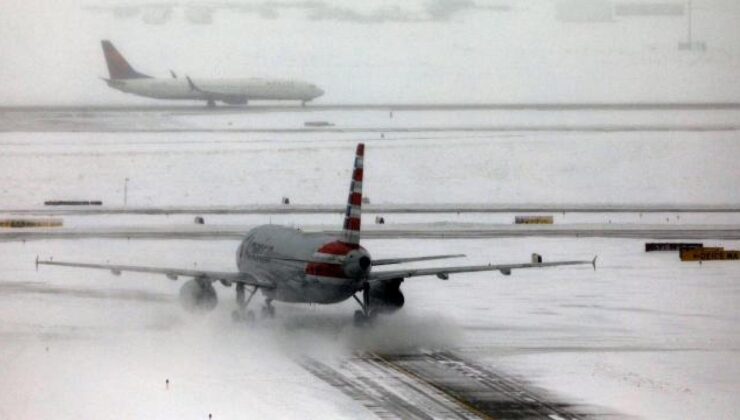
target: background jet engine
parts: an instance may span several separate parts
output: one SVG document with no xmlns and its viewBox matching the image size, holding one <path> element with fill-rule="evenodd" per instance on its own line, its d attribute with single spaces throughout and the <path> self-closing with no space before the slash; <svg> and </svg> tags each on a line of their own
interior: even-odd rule
<svg viewBox="0 0 740 420">
<path fill-rule="evenodd" d="M 181 288 L 179 294 L 180 302 L 185 309 L 192 312 L 201 311 L 209 311 L 214 309 L 218 303 L 217 294 L 211 282 L 194 279 L 186 282 Z"/>
<path fill-rule="evenodd" d="M 400 290 L 400 285 L 403 281 L 403 278 L 398 278 L 379 283 L 370 287 L 370 308 L 377 313 L 392 313 L 398 310 L 403 306 L 405 301 L 403 293 Z"/>
</svg>

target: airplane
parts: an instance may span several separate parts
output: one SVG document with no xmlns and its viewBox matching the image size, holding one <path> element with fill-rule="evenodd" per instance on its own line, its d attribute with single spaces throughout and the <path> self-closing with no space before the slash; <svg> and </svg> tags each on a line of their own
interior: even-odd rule
<svg viewBox="0 0 740 420">
<path fill-rule="evenodd" d="M 177 77 L 176 73 L 170 69 L 171 78 L 155 78 L 136 71 L 110 41 L 104 39 L 101 43 L 109 72 L 110 78 L 102 78 L 109 87 L 128 93 L 151 98 L 177 100 L 204 100 L 209 107 L 215 107 L 216 100 L 231 105 L 245 105 L 250 100 L 299 100 L 302 105 L 323 95 L 324 91 L 313 84 L 301 81 L 274 79 L 252 78 L 230 79 L 203 79 L 196 82 L 187 76 L 183 79 Z"/>
<path fill-rule="evenodd" d="M 110 270 L 115 276 L 125 272 L 162 274 L 174 281 L 181 277 L 190 278 L 179 291 L 180 301 L 186 309 L 207 311 L 215 308 L 218 301 L 214 283 L 218 282 L 227 287 L 235 285 L 237 308 L 231 314 L 235 321 L 254 320 L 254 312 L 246 309 L 256 292 L 260 290 L 266 299 L 261 315 L 272 318 L 276 313 L 272 301 L 315 304 L 333 304 L 352 298 L 361 306 L 354 314 L 355 325 L 361 326 L 370 322 L 379 314 L 397 312 L 406 302 L 399 285 L 409 277 L 434 276 L 447 281 L 451 274 L 471 272 L 496 271 L 509 276 L 512 270 L 518 269 L 590 264 L 596 269 L 596 260 L 543 262 L 541 255 L 533 254 L 531 262 L 508 264 L 496 264 L 403 269 L 375 271 L 375 267 L 413 262 L 463 257 L 463 254 L 455 254 L 400 258 L 373 259 L 367 249 L 360 245 L 363 176 L 364 144 L 360 142 L 357 146 L 342 232 L 340 235 L 308 233 L 296 228 L 276 225 L 264 225 L 253 228 L 246 235 L 237 249 L 236 258 L 237 271 L 229 272 L 171 268 L 70 262 L 36 259 L 36 266 L 47 265 Z"/>
</svg>

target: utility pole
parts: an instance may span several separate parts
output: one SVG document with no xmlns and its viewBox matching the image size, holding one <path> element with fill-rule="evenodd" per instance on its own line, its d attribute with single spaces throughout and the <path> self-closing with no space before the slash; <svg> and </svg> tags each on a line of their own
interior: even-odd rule
<svg viewBox="0 0 740 420">
<path fill-rule="evenodd" d="M 124 207 L 128 206 L 127 205 L 127 194 L 129 178 L 127 177 L 126 176 L 124 183 L 124 197 L 123 199 L 124 203 Z"/>
</svg>

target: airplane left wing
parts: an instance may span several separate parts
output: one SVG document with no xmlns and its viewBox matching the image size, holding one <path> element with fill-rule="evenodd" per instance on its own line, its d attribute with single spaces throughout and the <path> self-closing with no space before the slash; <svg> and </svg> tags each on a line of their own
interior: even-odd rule
<svg viewBox="0 0 740 420">
<path fill-rule="evenodd" d="M 406 278 L 420 276 L 427 276 L 434 275 L 443 280 L 447 280 L 450 274 L 470 272 L 493 271 L 500 271 L 503 275 L 508 275 L 515 269 L 552 267 L 557 266 L 580 265 L 592 265 L 595 270 L 596 264 L 596 257 L 592 260 L 544 262 L 537 262 L 535 257 L 540 257 L 533 254 L 533 262 L 529 263 L 488 265 L 427 268 L 386 271 L 370 273 L 368 281 L 372 283 L 385 281 L 397 278 Z"/>
<path fill-rule="evenodd" d="M 57 261 L 42 261 L 37 258 L 36 265 L 50 265 L 72 267 L 95 269 L 108 270 L 115 275 L 120 275 L 123 271 L 145 273 L 162 274 L 170 279 L 175 280 L 179 277 L 187 277 L 196 278 L 213 282 L 220 281 L 227 283 L 237 283 L 264 288 L 274 288 L 274 283 L 260 279 L 247 273 L 210 271 L 173 268 L 121 265 L 99 264 L 84 263 Z"/>
</svg>

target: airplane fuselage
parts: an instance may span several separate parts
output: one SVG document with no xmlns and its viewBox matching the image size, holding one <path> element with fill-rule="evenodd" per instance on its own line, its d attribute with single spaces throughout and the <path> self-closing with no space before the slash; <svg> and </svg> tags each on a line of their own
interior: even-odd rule
<svg viewBox="0 0 740 420">
<path fill-rule="evenodd" d="M 303 262 L 308 260 L 340 258 L 369 255 L 363 247 L 355 248 L 341 242 L 339 238 L 325 235 L 307 234 L 297 229 L 274 225 L 264 225 L 254 228 L 249 232 L 237 251 L 237 265 L 240 272 L 258 276 L 273 282 L 275 288 L 261 290 L 268 298 L 286 302 L 317 303 L 327 304 L 344 301 L 358 291 L 361 286 L 362 279 L 349 276 L 342 264 L 323 262 Z M 284 259 L 278 260 L 273 256 L 278 256 Z"/>
<path fill-rule="evenodd" d="M 182 100 L 209 100 L 214 99 L 214 94 L 218 95 L 215 99 L 234 104 L 243 104 L 250 100 L 296 100 L 304 102 L 312 100 L 320 96 L 324 93 L 320 88 L 307 82 L 275 79 L 249 78 L 237 79 L 196 79 L 192 80 L 200 90 L 193 90 L 186 79 L 176 78 L 136 78 L 134 79 L 106 79 L 107 86 L 121 91 L 141 96 L 159 99 Z"/>
</svg>

